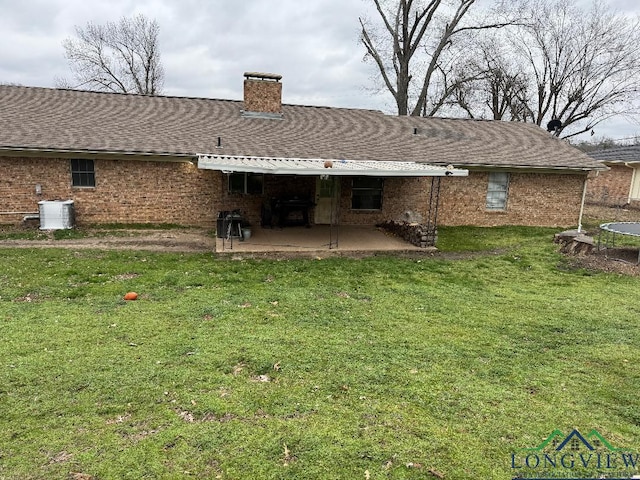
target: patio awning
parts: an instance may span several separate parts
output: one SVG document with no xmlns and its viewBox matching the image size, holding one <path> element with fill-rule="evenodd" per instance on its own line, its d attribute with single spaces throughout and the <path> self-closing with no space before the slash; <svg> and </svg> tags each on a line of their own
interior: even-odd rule
<svg viewBox="0 0 640 480">
<path fill-rule="evenodd" d="M 468 170 L 436 166 L 417 162 L 373 161 L 334 159 L 315 159 L 281 158 L 243 156 L 231 156 L 198 154 L 198 168 L 222 171 L 226 173 L 242 172 L 281 175 L 333 176 L 422 177 L 457 176 L 468 176 Z"/>
</svg>

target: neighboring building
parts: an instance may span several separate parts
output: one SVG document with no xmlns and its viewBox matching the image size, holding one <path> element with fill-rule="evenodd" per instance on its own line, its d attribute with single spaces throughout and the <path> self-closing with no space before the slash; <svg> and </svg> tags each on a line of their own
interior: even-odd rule
<svg viewBox="0 0 640 480">
<path fill-rule="evenodd" d="M 281 77 L 268 74 L 245 74 L 244 101 L 148 96 L 0 85 L 0 222 L 15 223 L 36 211 L 40 200 L 73 199 L 77 224 L 110 223 L 166 223 L 213 227 L 220 212 L 239 209 L 253 224 L 272 222 L 274 215 L 283 222 L 290 206 L 293 218 L 306 223 L 375 224 L 388 220 L 434 221 L 442 225 L 525 225 L 566 227 L 578 225 L 586 178 L 591 171 L 605 168 L 583 153 L 532 124 L 494 121 L 390 116 L 377 111 L 281 104 Z M 296 202 L 314 204 L 311 209 L 296 211 Z"/>
<path fill-rule="evenodd" d="M 592 203 L 611 206 L 635 205 L 640 207 L 640 145 L 611 148 L 590 152 L 587 154 L 593 159 L 608 167 L 609 170 L 600 172 L 590 180 L 587 193 L 587 201 Z"/>
</svg>

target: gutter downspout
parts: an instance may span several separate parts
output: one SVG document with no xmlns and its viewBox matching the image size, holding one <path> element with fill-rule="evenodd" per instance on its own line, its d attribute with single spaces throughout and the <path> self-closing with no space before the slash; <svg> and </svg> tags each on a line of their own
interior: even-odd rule
<svg viewBox="0 0 640 480">
<path fill-rule="evenodd" d="M 584 181 L 582 197 L 580 210 L 578 222 L 578 232 L 582 234 L 582 220 L 584 211 L 584 207 L 587 189 L 588 173 L 587 174 Z"/>
<path fill-rule="evenodd" d="M 632 195 L 636 179 L 637 171 L 637 169 L 631 166 L 630 166 L 628 162 L 623 163 L 627 167 L 632 169 L 632 175 L 631 184 L 628 192 L 627 203 L 627 204 L 631 204 Z"/>
</svg>

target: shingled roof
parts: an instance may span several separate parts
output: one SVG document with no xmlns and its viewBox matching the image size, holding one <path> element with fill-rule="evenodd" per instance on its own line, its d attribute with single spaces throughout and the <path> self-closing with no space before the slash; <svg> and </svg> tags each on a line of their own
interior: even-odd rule
<svg viewBox="0 0 640 480">
<path fill-rule="evenodd" d="M 34 151 L 186 156 L 201 154 L 266 157 L 425 162 L 438 165 L 514 167 L 525 168 L 588 170 L 603 168 L 601 164 L 563 141 L 553 137 L 536 125 L 498 121 L 390 116 L 374 110 L 282 105 L 282 119 L 242 116 L 243 101 L 105 93 L 17 86 L 0 86 L 0 152 Z"/>
<path fill-rule="evenodd" d="M 587 153 L 592 158 L 600 162 L 613 163 L 636 163 L 640 162 L 640 145 L 635 145 L 631 146 L 604 149 Z"/>
</svg>

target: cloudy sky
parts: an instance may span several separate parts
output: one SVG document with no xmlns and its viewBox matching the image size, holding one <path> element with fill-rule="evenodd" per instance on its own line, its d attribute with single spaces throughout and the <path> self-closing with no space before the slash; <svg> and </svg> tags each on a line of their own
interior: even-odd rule
<svg viewBox="0 0 640 480">
<path fill-rule="evenodd" d="M 62 45 L 63 39 L 74 36 L 74 26 L 84 26 L 89 22 L 102 23 L 141 13 L 159 22 L 161 58 L 165 71 L 164 93 L 170 95 L 233 99 L 241 99 L 244 71 L 275 72 L 283 76 L 283 99 L 285 103 L 380 109 L 393 114 L 393 104 L 388 93 L 374 91 L 374 66 L 363 62 L 364 47 L 358 43 L 359 16 L 377 17 L 371 0 L 33 0 L 0 0 L 0 29 L 2 36 L 0 47 L 0 83 L 12 83 L 30 86 L 54 87 L 56 78 L 70 76 Z M 598 135 L 616 138 L 627 137 L 640 133 L 640 126 L 623 121 L 614 121 L 601 128 Z M 640 13 L 640 3 L 636 0 L 607 0 L 609 6 L 631 16 Z"/>
</svg>

